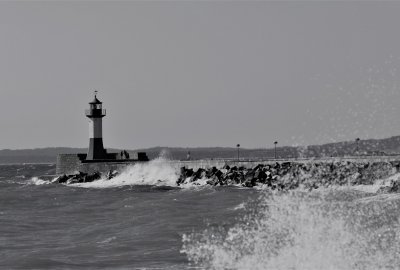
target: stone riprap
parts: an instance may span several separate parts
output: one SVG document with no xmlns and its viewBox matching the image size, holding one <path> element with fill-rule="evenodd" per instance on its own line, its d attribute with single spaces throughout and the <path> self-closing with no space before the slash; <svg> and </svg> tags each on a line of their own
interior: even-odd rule
<svg viewBox="0 0 400 270">
<path fill-rule="evenodd" d="M 326 161 L 319 161 L 299 162 L 293 161 L 289 162 L 261 163 L 256 163 L 252 166 L 242 166 L 225 164 L 220 167 L 200 167 L 194 168 L 182 167 L 178 168 L 176 186 L 195 185 L 228 186 L 238 186 L 249 187 L 262 186 L 272 190 L 291 190 L 301 187 L 307 189 L 315 189 L 320 187 L 354 185 L 370 185 L 377 184 L 377 181 L 381 180 L 386 183 L 381 187 L 380 192 L 400 192 L 400 160 L 382 161 L 342 161 L 334 160 L 330 162 Z M 100 179 L 112 179 L 120 174 L 117 170 L 111 170 L 105 173 L 98 172 L 90 173 L 81 172 L 68 175 L 61 175 L 52 182 L 70 184 L 91 182 Z"/>
<path fill-rule="evenodd" d="M 53 180 L 52 179 L 52 183 L 68 184 L 85 183 L 92 182 L 100 179 L 104 177 L 107 179 L 111 179 L 120 174 L 116 171 L 110 171 L 107 174 L 103 175 L 103 174 L 99 172 L 89 173 L 80 172 L 73 174 L 66 175 L 66 174 L 59 176 Z"/>
<path fill-rule="evenodd" d="M 253 187 L 259 185 L 265 185 L 274 190 L 288 190 L 297 188 L 301 186 L 307 189 L 311 189 L 335 185 L 339 186 L 348 185 L 372 185 L 378 180 L 385 179 L 398 173 L 400 168 L 400 161 L 382 162 L 384 161 L 372 162 L 367 161 L 361 162 L 341 161 L 325 162 L 286 162 L 270 164 L 258 164 L 253 167 L 243 167 L 226 165 L 221 168 L 214 167 L 206 169 L 200 168 L 196 170 L 191 168 L 181 167 L 180 176 L 177 182 L 178 185 L 183 185 L 189 183 L 195 184 L 202 179 L 207 179 L 206 183 L 210 185 L 217 186 L 238 185 L 246 187 Z"/>
</svg>

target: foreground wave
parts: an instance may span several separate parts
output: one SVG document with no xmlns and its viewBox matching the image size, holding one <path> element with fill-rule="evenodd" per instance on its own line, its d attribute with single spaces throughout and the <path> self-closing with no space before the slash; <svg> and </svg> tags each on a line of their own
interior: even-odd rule
<svg viewBox="0 0 400 270">
<path fill-rule="evenodd" d="M 339 270 L 362 269 L 374 270 L 379 269 L 399 269 L 400 265 L 400 225 L 398 213 L 400 209 L 400 198 L 397 194 L 377 199 L 375 195 L 371 200 L 358 199 L 357 193 L 348 192 L 341 192 L 326 189 L 315 192 L 298 192 L 265 194 L 255 205 L 249 205 L 249 214 L 242 219 L 235 225 L 229 228 L 220 227 L 208 228 L 202 231 L 184 235 L 182 253 L 186 254 L 193 265 L 210 269 L 237 269 L 314 270 L 325 269 Z"/>
</svg>

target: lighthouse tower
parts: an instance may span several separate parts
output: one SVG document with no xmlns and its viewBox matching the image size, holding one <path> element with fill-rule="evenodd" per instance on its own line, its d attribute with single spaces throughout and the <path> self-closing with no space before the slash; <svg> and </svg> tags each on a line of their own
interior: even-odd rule
<svg viewBox="0 0 400 270">
<path fill-rule="evenodd" d="M 102 133 L 102 119 L 106 114 L 106 110 L 102 108 L 102 102 L 97 99 L 97 91 L 95 91 L 94 100 L 89 103 L 90 109 L 85 111 L 86 115 L 89 119 L 89 137 L 90 141 L 89 144 L 89 148 L 86 160 L 90 160 L 107 159 L 107 153 L 103 146 Z"/>
</svg>

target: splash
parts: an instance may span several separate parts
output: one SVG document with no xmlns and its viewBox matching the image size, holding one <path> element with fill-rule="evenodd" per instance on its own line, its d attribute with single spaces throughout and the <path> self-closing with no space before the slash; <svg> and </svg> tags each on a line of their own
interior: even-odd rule
<svg viewBox="0 0 400 270">
<path fill-rule="evenodd" d="M 176 186 L 176 181 L 177 181 L 179 172 L 169 161 L 161 157 L 146 163 L 138 163 L 128 167 L 117 176 L 109 180 L 105 178 L 89 183 L 85 183 L 73 184 L 73 186 L 85 187 L 90 188 L 107 188 L 124 186 L 133 185 L 144 185 L 167 186 Z"/>
<path fill-rule="evenodd" d="M 41 179 L 37 177 L 33 177 L 26 182 L 29 185 L 47 185 L 51 183 L 51 182 Z"/>
<path fill-rule="evenodd" d="M 333 199 L 331 192 L 322 197 L 320 193 L 293 192 L 289 194 L 270 194 L 263 196 L 255 210 L 231 228 L 210 228 L 202 232 L 184 235 L 182 252 L 187 254 L 188 258 L 194 265 L 210 269 L 244 269 L 305 270 L 330 269 L 334 270 L 367 269 L 398 269 L 400 265 L 400 222 L 397 214 L 400 209 L 399 200 L 366 202 L 354 200 L 349 202 Z"/>
</svg>

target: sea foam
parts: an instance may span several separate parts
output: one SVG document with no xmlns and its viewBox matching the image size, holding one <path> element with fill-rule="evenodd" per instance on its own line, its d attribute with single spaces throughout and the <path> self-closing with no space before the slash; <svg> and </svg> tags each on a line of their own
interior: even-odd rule
<svg viewBox="0 0 400 270">
<path fill-rule="evenodd" d="M 124 186 L 135 185 L 144 185 L 167 186 L 176 186 L 176 182 L 178 178 L 178 170 L 173 166 L 164 158 L 161 157 L 146 163 L 139 163 L 129 166 L 118 175 L 114 178 L 110 179 L 103 178 L 94 182 L 86 183 L 72 184 L 75 186 L 90 188 L 108 188 Z"/>
<path fill-rule="evenodd" d="M 397 214 L 400 210 L 399 200 L 372 203 L 359 201 L 350 202 L 342 201 L 333 201 L 321 196 L 321 192 L 311 192 L 305 193 L 296 191 L 286 194 L 273 194 L 263 195 L 256 210 L 229 228 L 209 228 L 203 231 L 184 235 L 182 251 L 194 265 L 208 269 L 234 269 L 315 270 L 386 269 L 397 269 L 400 265 L 400 259 L 398 255 L 400 250 L 400 222 Z M 382 212 L 389 213 L 382 219 Z"/>
</svg>

